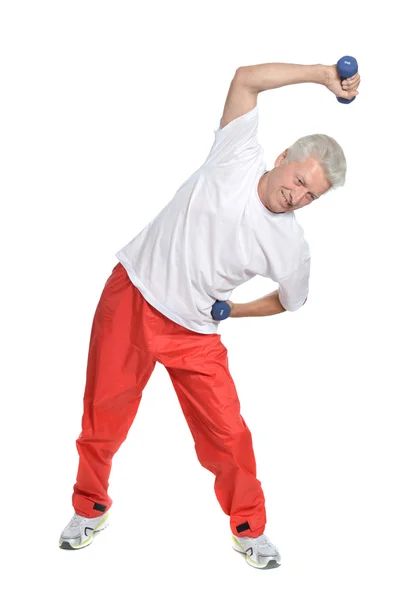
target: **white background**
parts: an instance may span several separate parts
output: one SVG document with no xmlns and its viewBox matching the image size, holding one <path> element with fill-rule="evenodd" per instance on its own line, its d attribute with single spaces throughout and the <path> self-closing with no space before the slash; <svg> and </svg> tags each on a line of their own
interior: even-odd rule
<svg viewBox="0 0 399 600">
<path fill-rule="evenodd" d="M 275 599 L 398 598 L 397 567 L 398 563 L 397 422 L 397 232 L 397 33 L 389 1 L 362 5 L 361 15 L 351 2 L 235 2 L 19 1 L 2 1 L 0 17 L 1 93 L 1 185 L 2 546 L 8 556 L 3 564 L 2 587 L 8 587 L 6 597 L 72 598 L 227 598 L 263 596 Z M 345 53 L 357 57 L 362 81 L 356 101 L 342 106 L 326 88 L 313 84 L 290 86 L 260 94 L 260 137 L 270 169 L 277 155 L 302 135 L 327 132 L 343 146 L 348 164 L 347 185 L 296 213 L 312 249 L 311 294 L 303 310 L 267 318 L 230 319 L 219 325 L 240 398 L 243 415 L 252 432 L 258 468 L 266 499 L 267 534 L 282 554 L 281 568 L 257 572 L 230 548 L 229 518 L 223 513 L 213 493 L 213 475 L 199 466 L 190 434 L 165 368 L 158 364 L 144 392 L 137 418 L 114 461 L 109 490 L 114 502 L 110 527 L 82 552 L 59 551 L 59 534 L 72 516 L 71 496 L 77 468 L 75 440 L 80 432 L 89 338 L 94 312 L 105 283 L 117 261 L 115 256 L 172 198 L 179 186 L 202 164 L 210 150 L 232 76 L 238 66 L 271 62 L 335 64 Z M 235 291 L 231 300 L 244 303 L 270 292 L 275 285 L 257 277 Z"/>
</svg>

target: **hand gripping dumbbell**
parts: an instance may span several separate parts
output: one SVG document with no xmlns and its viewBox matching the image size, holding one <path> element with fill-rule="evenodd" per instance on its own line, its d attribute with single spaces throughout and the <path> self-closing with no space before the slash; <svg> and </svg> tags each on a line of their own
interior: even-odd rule
<svg viewBox="0 0 399 600">
<path fill-rule="evenodd" d="M 338 72 L 341 78 L 341 80 L 349 78 L 354 76 L 358 71 L 358 64 L 355 58 L 348 56 L 344 56 L 338 61 L 337 66 Z M 355 100 L 355 96 L 351 99 L 342 98 L 337 96 L 337 100 L 341 103 L 345 104 L 349 104 Z"/>
<path fill-rule="evenodd" d="M 229 317 L 231 312 L 231 308 L 229 304 L 225 301 L 216 301 L 213 305 L 212 307 L 211 314 L 214 319 L 218 321 L 220 321 L 225 319 Z"/>
</svg>

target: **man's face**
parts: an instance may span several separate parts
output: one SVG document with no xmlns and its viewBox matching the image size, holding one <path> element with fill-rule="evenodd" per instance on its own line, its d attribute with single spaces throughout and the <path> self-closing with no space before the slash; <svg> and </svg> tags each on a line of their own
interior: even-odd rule
<svg viewBox="0 0 399 600">
<path fill-rule="evenodd" d="M 331 187 L 326 177 L 323 169 L 316 158 L 310 157 L 300 162 L 282 163 L 287 154 L 286 150 L 275 160 L 275 168 L 263 176 L 264 180 L 260 185 L 258 189 L 260 198 L 262 202 L 267 208 L 273 212 L 278 213 L 293 211 L 309 204 L 319 197 Z"/>
</svg>

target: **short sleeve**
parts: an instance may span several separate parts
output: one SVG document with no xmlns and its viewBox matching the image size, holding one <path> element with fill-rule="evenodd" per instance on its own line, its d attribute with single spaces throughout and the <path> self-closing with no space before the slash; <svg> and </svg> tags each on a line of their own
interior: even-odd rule
<svg viewBox="0 0 399 600">
<path fill-rule="evenodd" d="M 279 288 L 279 300 L 283 307 L 288 311 L 296 311 L 303 305 L 308 295 L 309 289 L 309 283 L 311 258 L 309 255 L 301 264 L 297 270 L 290 276 L 278 280 Z"/>
<path fill-rule="evenodd" d="M 258 105 L 255 108 L 231 121 L 226 126 L 221 129 L 219 123 L 219 128 L 214 130 L 215 138 L 212 148 L 204 164 L 230 163 L 238 160 L 244 155 L 249 158 L 251 153 L 255 155 L 259 150 L 260 146 L 257 138 L 258 128 Z"/>
</svg>

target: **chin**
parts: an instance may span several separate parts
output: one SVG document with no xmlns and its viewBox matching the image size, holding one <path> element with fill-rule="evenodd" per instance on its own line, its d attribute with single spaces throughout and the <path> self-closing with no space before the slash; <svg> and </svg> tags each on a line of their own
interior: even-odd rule
<svg viewBox="0 0 399 600">
<path fill-rule="evenodd" d="M 279 202 L 276 202 L 276 207 L 274 208 L 275 212 L 283 213 L 287 212 L 287 207 L 282 206 Z"/>
</svg>

